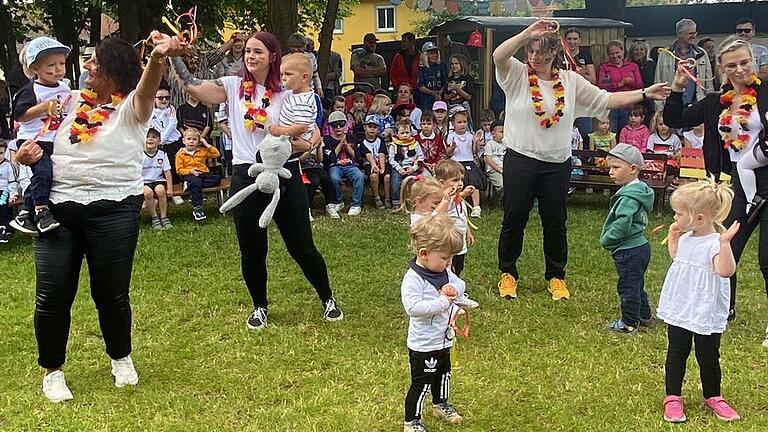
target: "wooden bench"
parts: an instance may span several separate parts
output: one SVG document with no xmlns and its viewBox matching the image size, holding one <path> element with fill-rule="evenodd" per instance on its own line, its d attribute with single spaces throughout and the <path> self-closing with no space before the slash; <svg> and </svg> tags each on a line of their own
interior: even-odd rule
<svg viewBox="0 0 768 432">
<path fill-rule="evenodd" d="M 613 191 L 619 188 L 609 177 L 609 169 L 605 163 L 605 153 L 591 150 L 573 150 L 572 155 L 577 158 L 580 164 L 574 166 L 570 179 L 571 185 L 576 186 L 605 188 Z M 654 190 L 657 210 L 660 215 L 664 211 L 666 189 L 669 185 L 666 173 L 668 155 L 664 154 L 644 153 L 643 156 L 645 161 L 644 166 L 638 178 Z"/>
<path fill-rule="evenodd" d="M 231 178 L 223 178 L 218 186 L 203 189 L 203 194 L 215 193 L 217 198 L 217 204 L 219 208 L 226 200 L 225 194 L 229 191 L 231 180 Z M 190 193 L 181 189 L 183 188 L 182 184 L 176 184 L 173 188 L 173 192 L 174 196 L 180 196 L 182 197 L 191 195 Z"/>
</svg>

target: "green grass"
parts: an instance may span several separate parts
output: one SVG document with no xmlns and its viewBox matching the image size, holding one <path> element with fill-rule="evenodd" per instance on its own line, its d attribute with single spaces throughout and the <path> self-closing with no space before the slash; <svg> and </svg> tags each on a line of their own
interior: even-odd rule
<svg viewBox="0 0 768 432">
<path fill-rule="evenodd" d="M 332 285 L 347 318 L 339 323 L 324 323 L 318 298 L 289 257 L 274 226 L 270 230 L 270 327 L 262 332 L 247 331 L 244 321 L 252 306 L 240 273 L 238 250 L 232 220 L 217 215 L 212 207 L 206 224 L 194 224 L 186 206 L 171 213 L 176 228 L 169 232 L 141 231 L 131 290 L 134 315 L 134 358 L 140 377 L 139 387 L 115 389 L 84 272 L 75 308 L 65 373 L 76 400 L 66 404 L 52 405 L 40 393 L 42 373 L 36 364 L 36 348 L 32 323 L 35 281 L 31 242 L 18 236 L 0 252 L 0 308 L 0 431 L 397 431 L 402 429 L 402 405 L 410 379 L 405 342 L 407 321 L 400 302 L 399 285 L 409 258 L 406 217 L 365 208 L 362 217 L 333 221 L 321 215 L 314 224 L 314 237 L 328 264 Z M 600 195 L 576 195 L 570 204 L 568 281 L 573 298 L 555 304 L 547 293 L 543 273 L 540 220 L 535 211 L 527 228 L 519 300 L 508 302 L 497 299 L 496 246 L 502 211 L 485 207 L 475 247 L 469 251 L 464 278 L 481 308 L 472 313 L 473 337 L 460 343 L 453 376 L 452 401 L 467 420 L 460 426 L 440 425 L 429 413 L 424 416 L 431 431 L 768 431 L 768 351 L 759 346 L 768 315 L 753 240 L 740 266 L 739 316 L 722 339 L 723 392 L 745 420 L 725 426 L 702 408 L 697 366 L 691 356 L 684 392 L 689 420 L 685 426 L 670 426 L 660 418 L 666 338 L 662 325 L 633 339 L 607 333 L 603 326 L 619 314 L 613 261 L 597 242 L 608 200 Z M 660 234 L 653 236 L 653 259 L 645 280 L 654 308 L 669 261 Z M 653 218 L 651 226 L 670 221 L 668 216 Z"/>
</svg>

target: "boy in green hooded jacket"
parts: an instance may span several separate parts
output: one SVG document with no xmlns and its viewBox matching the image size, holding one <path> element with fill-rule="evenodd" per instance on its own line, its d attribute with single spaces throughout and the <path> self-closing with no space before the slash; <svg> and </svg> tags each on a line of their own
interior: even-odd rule
<svg viewBox="0 0 768 432">
<path fill-rule="evenodd" d="M 623 333 L 636 334 L 640 325 L 653 325 L 653 320 L 647 294 L 644 288 L 644 276 L 650 260 L 650 246 L 644 234 L 648 221 L 648 213 L 653 210 L 654 192 L 648 185 L 637 179 L 645 161 L 638 149 L 630 145 L 621 143 L 610 150 L 606 159 L 610 168 L 610 177 L 620 188 L 610 200 L 610 210 L 602 230 L 600 241 L 602 247 L 612 253 L 618 275 L 617 289 L 620 300 L 622 317 L 608 325 L 609 330 Z"/>
</svg>

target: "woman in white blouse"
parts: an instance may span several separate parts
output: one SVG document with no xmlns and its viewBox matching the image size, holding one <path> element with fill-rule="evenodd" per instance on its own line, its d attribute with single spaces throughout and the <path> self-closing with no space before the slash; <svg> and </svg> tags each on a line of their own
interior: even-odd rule
<svg viewBox="0 0 768 432">
<path fill-rule="evenodd" d="M 580 117 L 593 117 L 606 118 L 608 109 L 630 106 L 646 99 L 664 99 L 670 90 L 665 82 L 634 91 L 609 93 L 594 86 L 576 72 L 559 69 L 553 62 L 562 49 L 556 32 L 558 25 L 554 21 L 540 20 L 498 46 L 493 54 L 497 81 L 506 95 L 504 136 L 503 141 L 507 148 L 503 162 L 504 200 L 504 216 L 499 241 L 499 268 L 502 273 L 498 286 L 501 298 L 513 298 L 517 297 L 517 282 L 519 275 L 516 263 L 521 254 L 524 231 L 534 199 L 538 199 L 538 209 L 542 220 L 545 261 L 545 274 L 553 299 L 569 298 L 570 294 L 565 283 L 565 269 L 567 261 L 566 211 L 566 198 L 571 170 L 570 147 L 574 119 Z M 526 48 L 526 64 L 513 56 L 522 47 Z"/>
<path fill-rule="evenodd" d="M 143 72 L 140 58 L 131 44 L 118 38 L 108 38 L 97 43 L 94 53 L 84 66 L 89 73 L 86 84 L 95 94 L 74 90 L 64 110 L 69 113 L 58 127 L 52 156 L 53 178 L 50 198 L 52 214 L 62 224 L 56 229 L 41 235 L 35 240 L 36 282 L 35 332 L 38 345 L 38 364 L 47 370 L 43 383 L 43 393 L 54 403 L 72 399 L 73 395 L 66 384 L 62 370 L 65 358 L 71 318 L 70 310 L 77 291 L 83 258 L 87 259 L 91 294 L 96 305 L 107 354 L 112 360 L 111 371 L 117 387 L 137 384 L 138 378 L 131 357 L 131 312 L 129 290 L 134 254 L 139 232 L 139 215 L 143 198 L 142 164 L 145 139 L 166 56 L 182 54 L 185 45 L 178 40 L 154 31 L 152 38 L 155 47 Z M 17 160 L 26 165 L 31 165 L 41 158 L 41 148 L 31 140 L 24 143 L 17 153 Z"/>
</svg>

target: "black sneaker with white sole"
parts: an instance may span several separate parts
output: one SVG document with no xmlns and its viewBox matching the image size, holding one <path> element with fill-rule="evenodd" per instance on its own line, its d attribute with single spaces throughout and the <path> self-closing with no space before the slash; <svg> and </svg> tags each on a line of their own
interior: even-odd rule
<svg viewBox="0 0 768 432">
<path fill-rule="evenodd" d="M 252 330 L 259 330 L 264 329 L 267 325 L 267 320 L 268 312 L 266 308 L 258 307 L 253 310 L 253 311 L 249 316 L 246 323 L 248 328 Z"/>
<path fill-rule="evenodd" d="M 324 309 L 324 318 L 329 321 L 338 321 L 343 319 L 344 315 L 340 308 L 337 305 L 334 298 L 331 298 L 323 303 Z"/>
<path fill-rule="evenodd" d="M 54 218 L 52 214 L 48 208 L 44 208 L 43 210 L 37 211 L 34 219 L 37 227 L 40 233 L 44 233 L 50 231 L 59 227 L 61 225 Z"/>
<path fill-rule="evenodd" d="M 6 226 L 0 226 L 0 244 L 4 244 L 9 242 L 9 237 Z"/>
<path fill-rule="evenodd" d="M 202 221 L 206 219 L 207 217 L 203 210 L 202 206 L 198 206 L 193 209 L 193 218 L 197 221 Z"/>
<path fill-rule="evenodd" d="M 21 211 L 9 224 L 13 229 L 24 234 L 30 235 L 35 237 L 39 235 L 39 232 L 37 227 L 30 217 L 30 213 L 26 211 Z"/>
</svg>

